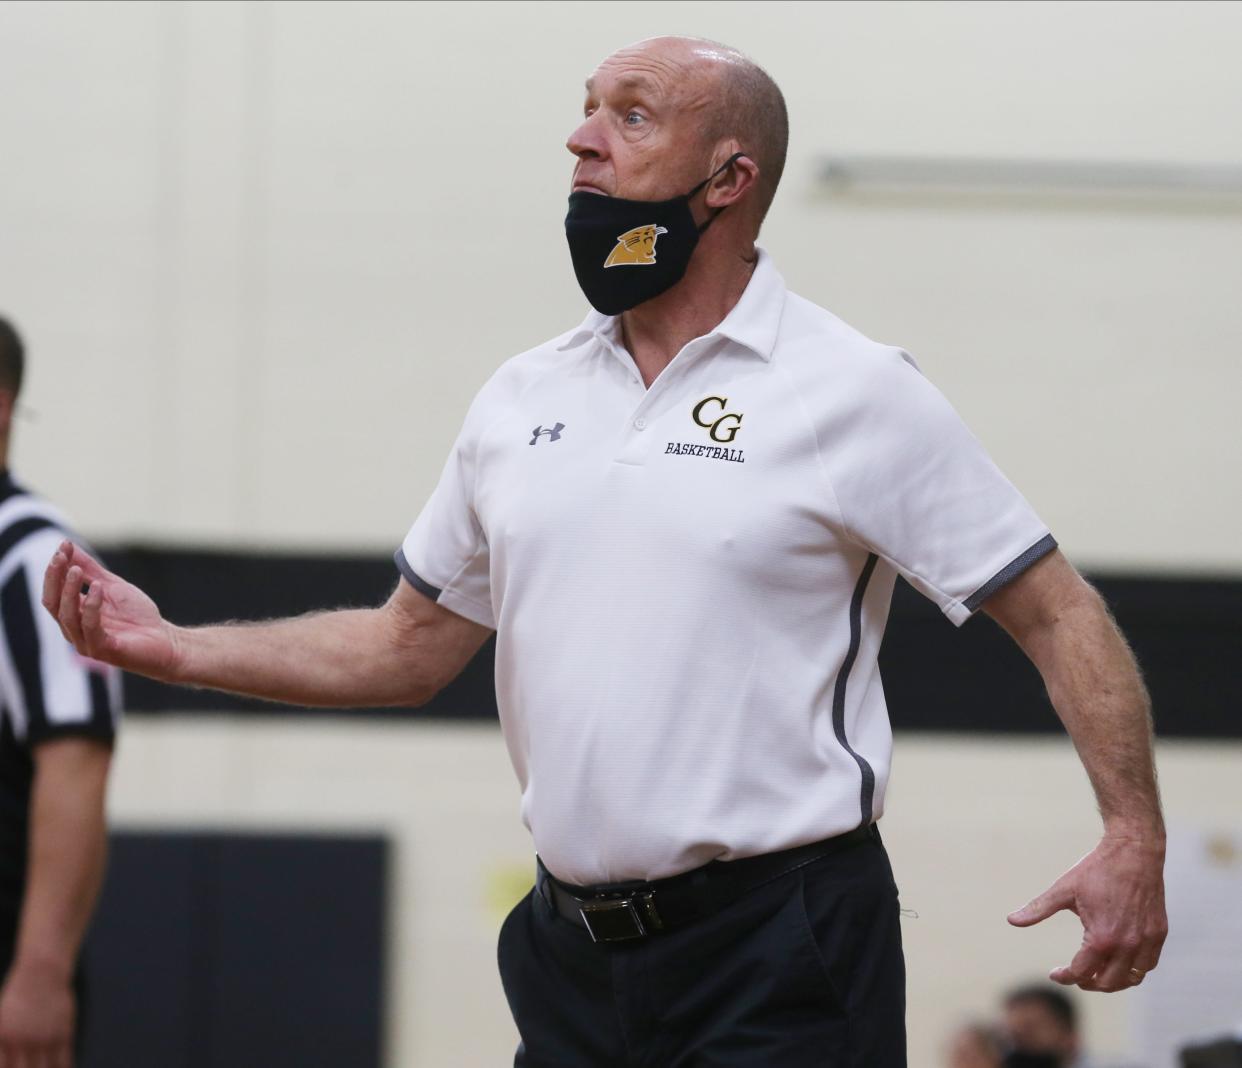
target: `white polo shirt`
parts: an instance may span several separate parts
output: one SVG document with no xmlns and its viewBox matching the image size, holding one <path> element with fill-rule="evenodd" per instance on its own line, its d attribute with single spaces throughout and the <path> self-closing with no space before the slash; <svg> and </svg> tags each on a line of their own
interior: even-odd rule
<svg viewBox="0 0 1242 1068">
<path fill-rule="evenodd" d="M 522 790 L 522 814 L 546 867 L 562 880 L 579 885 L 665 877 L 707 863 L 784 849 L 844 832 L 881 816 L 890 763 L 891 732 L 876 660 L 898 572 L 961 624 L 993 592 L 1056 546 L 1048 530 L 906 353 L 872 342 L 824 310 L 790 293 L 763 252 L 740 301 L 712 333 L 689 342 L 647 390 L 620 339 L 618 319 L 591 313 L 578 329 L 507 361 L 477 395 L 436 490 L 396 554 L 408 582 L 455 613 L 497 630 L 496 685 L 502 729 Z"/>
</svg>

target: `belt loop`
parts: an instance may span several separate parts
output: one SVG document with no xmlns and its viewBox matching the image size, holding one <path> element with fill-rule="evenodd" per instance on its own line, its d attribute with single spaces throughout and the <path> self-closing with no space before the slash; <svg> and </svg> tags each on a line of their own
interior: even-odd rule
<svg viewBox="0 0 1242 1068">
<path fill-rule="evenodd" d="M 538 893 L 544 900 L 552 912 L 558 911 L 550 887 L 550 875 L 537 854 L 536 861 L 536 873 L 535 886 Z"/>
</svg>

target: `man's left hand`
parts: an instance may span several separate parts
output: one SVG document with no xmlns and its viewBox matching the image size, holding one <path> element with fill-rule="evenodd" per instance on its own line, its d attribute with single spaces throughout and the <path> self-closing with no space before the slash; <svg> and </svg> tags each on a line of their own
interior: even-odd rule
<svg viewBox="0 0 1242 1068">
<path fill-rule="evenodd" d="M 1070 964 L 1053 969 L 1048 978 L 1063 985 L 1076 985 L 1086 991 L 1115 992 L 1140 984 L 1145 974 L 1156 967 L 1168 929 L 1163 889 L 1163 842 L 1144 838 L 1105 835 L 1097 847 L 1057 880 L 1049 889 L 1007 918 L 1016 927 L 1029 927 L 1066 908 L 1080 917 L 1084 931 L 1082 945 Z"/>
<path fill-rule="evenodd" d="M 24 971 L 14 968 L 0 992 L 0 1068 L 73 1068 L 73 1052 L 76 1008 L 74 995 L 68 982 L 58 977 L 33 970 Z"/>
</svg>

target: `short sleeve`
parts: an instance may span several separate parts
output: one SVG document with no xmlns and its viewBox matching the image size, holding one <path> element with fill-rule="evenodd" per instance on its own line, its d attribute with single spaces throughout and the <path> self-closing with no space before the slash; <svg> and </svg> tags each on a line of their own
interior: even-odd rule
<svg viewBox="0 0 1242 1068">
<path fill-rule="evenodd" d="M 477 432 L 482 427 L 478 412 L 484 402 L 481 395 L 472 405 L 461 432 L 449 456 L 435 490 L 394 556 L 401 575 L 418 591 L 457 614 L 489 628 L 496 628 L 490 588 L 490 558 L 486 539 L 475 509 L 475 468 L 478 449 Z"/>
<path fill-rule="evenodd" d="M 57 624 L 40 604 L 43 573 L 63 534 L 51 528 L 29 536 L 10 552 L 18 561 L 0 585 L 0 607 L 3 617 L 4 644 L 2 686 L 16 735 L 30 747 L 61 736 L 85 736 L 111 743 L 117 730 L 121 703 L 121 675 L 117 669 L 81 656 L 62 635 Z"/>
<path fill-rule="evenodd" d="M 1055 548 L 1057 543 L 1027 501 L 1005 477 L 942 394 L 923 377 L 908 354 L 888 348 L 878 355 L 845 419 L 840 450 L 820 450 L 846 528 L 854 539 L 893 565 L 911 584 L 936 603 L 955 625 L 961 625 L 991 595 Z"/>
</svg>

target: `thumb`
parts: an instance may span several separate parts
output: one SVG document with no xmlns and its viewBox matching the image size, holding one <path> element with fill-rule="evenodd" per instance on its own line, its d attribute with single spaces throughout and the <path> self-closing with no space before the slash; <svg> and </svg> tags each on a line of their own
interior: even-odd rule
<svg viewBox="0 0 1242 1068">
<path fill-rule="evenodd" d="M 1017 927 L 1028 927 L 1039 923 L 1060 911 L 1070 907 L 1073 902 L 1070 890 L 1059 881 L 1043 893 L 1037 896 L 1021 908 L 1009 914 L 1007 918 L 1010 924 Z"/>
</svg>

